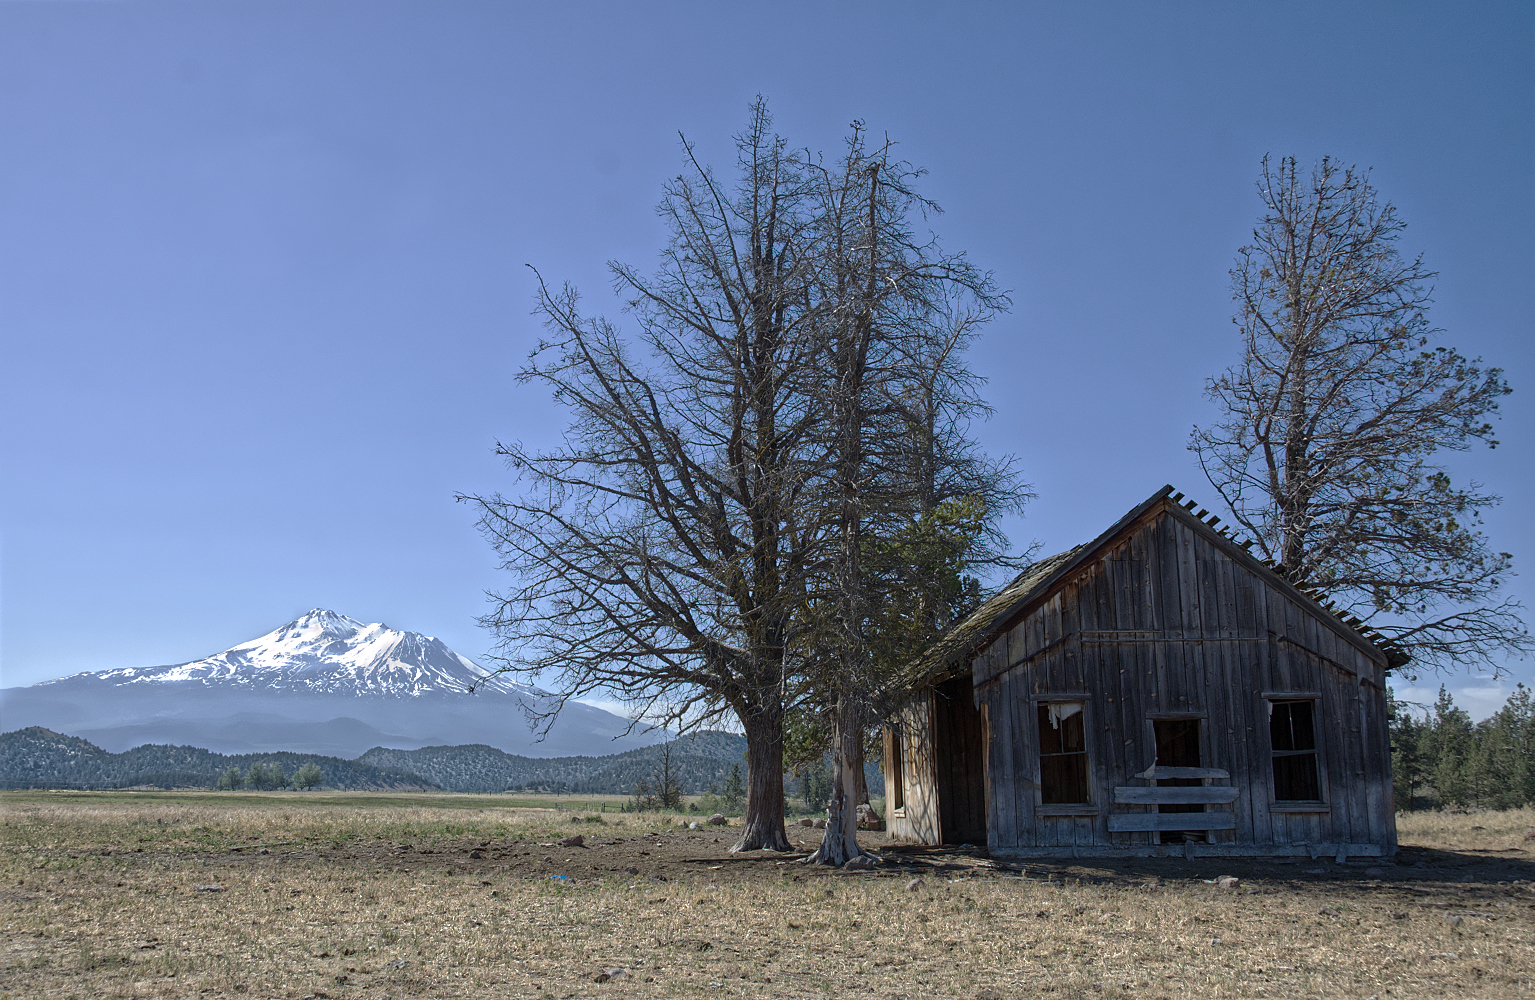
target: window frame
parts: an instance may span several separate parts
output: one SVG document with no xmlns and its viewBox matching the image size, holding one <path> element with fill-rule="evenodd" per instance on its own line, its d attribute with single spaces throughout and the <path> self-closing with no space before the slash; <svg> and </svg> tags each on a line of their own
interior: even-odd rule
<svg viewBox="0 0 1535 1000">
<path fill-rule="evenodd" d="M 1315 691 L 1264 691 L 1261 695 L 1267 756 L 1266 774 L 1270 812 L 1331 812 L 1323 734 L 1322 693 Z M 1314 746 L 1311 750 L 1283 751 L 1275 749 L 1272 730 L 1272 715 L 1276 703 L 1310 703 Z M 1308 754 L 1312 756 L 1315 768 L 1318 799 L 1282 799 L 1277 796 L 1278 789 L 1273 763 L 1280 757 L 1302 756 Z"/>
<path fill-rule="evenodd" d="M 1029 716 L 1032 740 L 1030 745 L 1035 781 L 1033 796 L 1036 816 L 1066 816 L 1097 815 L 1101 808 L 1094 794 L 1093 757 L 1090 735 L 1092 731 L 1092 700 L 1086 692 L 1033 693 L 1029 699 Z M 1083 802 L 1060 803 L 1044 803 L 1043 798 L 1043 764 L 1042 735 L 1039 731 L 1039 707 L 1053 703 L 1081 703 L 1083 722 L 1083 751 L 1071 751 L 1073 755 L 1080 753 L 1085 759 L 1085 786 L 1086 798 Z"/>
<path fill-rule="evenodd" d="M 905 780 L 903 734 L 904 728 L 904 717 L 900 722 L 886 727 L 886 807 L 890 818 L 905 818 Z"/>
<path fill-rule="evenodd" d="M 1149 711 L 1144 714 L 1143 727 L 1144 746 L 1151 750 L 1144 766 L 1149 767 L 1155 762 L 1156 750 L 1155 722 L 1196 720 L 1200 723 L 1199 746 L 1200 758 L 1205 768 L 1218 766 L 1211 763 L 1213 745 L 1208 711 L 1192 709 L 1185 711 Z"/>
</svg>

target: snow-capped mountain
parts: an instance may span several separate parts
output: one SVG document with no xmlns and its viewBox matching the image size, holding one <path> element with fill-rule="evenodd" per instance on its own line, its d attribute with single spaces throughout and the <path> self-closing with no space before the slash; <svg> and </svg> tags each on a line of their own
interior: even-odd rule
<svg viewBox="0 0 1535 1000">
<path fill-rule="evenodd" d="M 493 691 L 511 695 L 544 696 L 546 692 L 485 671 L 435 638 L 415 632 L 395 630 L 379 623 L 365 624 L 334 611 L 315 609 L 267 634 L 205 658 L 174 665 L 118 669 L 66 677 L 38 686 L 68 684 L 89 678 L 114 685 L 152 685 L 180 682 L 266 692 L 415 697 L 430 694 L 467 694 L 473 691 Z"/>
<path fill-rule="evenodd" d="M 285 750 L 353 756 L 378 746 L 407 750 L 430 745 L 484 744 L 524 756 L 604 755 L 647 746 L 666 735 L 579 701 L 565 703 L 547 734 L 529 724 L 558 703 L 545 691 L 487 672 L 434 637 L 361 622 L 332 611 L 317 609 L 262 636 L 201 659 L 179 664 L 82 673 L 25 687 L 0 690 L 0 730 L 38 726 L 81 737 L 113 753 L 147 743 L 189 744 L 225 754 Z"/>
</svg>

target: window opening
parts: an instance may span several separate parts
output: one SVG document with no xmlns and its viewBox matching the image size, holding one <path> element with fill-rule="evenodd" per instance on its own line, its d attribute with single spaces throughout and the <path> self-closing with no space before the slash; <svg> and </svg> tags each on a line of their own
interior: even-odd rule
<svg viewBox="0 0 1535 1000">
<path fill-rule="evenodd" d="M 1083 702 L 1040 702 L 1038 706 L 1038 725 L 1040 749 L 1041 800 L 1043 804 L 1087 804 L 1089 800 L 1087 755 L 1085 743 L 1085 718 Z"/>
<path fill-rule="evenodd" d="M 1321 797 L 1315 733 L 1315 707 L 1312 701 L 1270 701 L 1270 725 L 1275 797 L 1276 801 L 1320 801 Z"/>
<path fill-rule="evenodd" d="M 888 780 L 891 786 L 888 790 L 889 800 L 888 811 L 892 812 L 904 808 L 904 779 L 902 745 L 902 727 L 896 726 L 890 729 L 888 773 Z"/>
<path fill-rule="evenodd" d="M 1200 738 L 1200 719 L 1178 719 L 1174 720 L 1157 720 L 1153 722 L 1157 766 L 1182 767 L 1201 767 Z M 1186 833 L 1182 831 L 1162 831 L 1160 843 L 1180 843 L 1191 837 L 1200 842 L 1207 839 L 1204 834 Z M 1163 804 L 1158 807 L 1158 813 L 1202 813 L 1206 808 L 1200 804 Z M 1202 785 L 1202 780 L 1195 779 L 1157 779 L 1157 786 L 1189 787 Z"/>
</svg>

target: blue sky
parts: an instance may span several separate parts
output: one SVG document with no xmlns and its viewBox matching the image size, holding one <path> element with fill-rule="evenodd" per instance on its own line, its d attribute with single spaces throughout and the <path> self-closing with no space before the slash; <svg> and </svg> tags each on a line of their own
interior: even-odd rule
<svg viewBox="0 0 1535 1000">
<path fill-rule="evenodd" d="M 991 270 L 1016 303 L 972 356 L 998 412 L 979 434 L 989 450 L 1014 453 L 1040 496 L 1009 534 L 1055 551 L 1092 536 L 1166 481 L 1206 503 L 1211 495 L 1184 445 L 1191 425 L 1211 418 L 1202 383 L 1236 358 L 1227 270 L 1260 211 L 1252 186 L 1264 153 L 1365 164 L 1409 224 L 1402 246 L 1440 272 L 1434 316 L 1450 343 L 1509 372 L 1498 450 L 1449 456 L 1448 467 L 1508 498 L 1486 521 L 1494 545 L 1530 564 L 1535 377 L 1529 314 L 1535 206 L 1535 11 L 1528 4 L 902 4 L 532 4 L 528 3 L 0 3 L 0 686 L 82 671 L 182 661 L 224 649 L 317 606 L 436 635 L 473 658 L 493 644 L 474 621 L 501 580 L 457 493 L 507 488 L 494 440 L 556 441 L 564 415 L 511 376 L 537 336 L 526 262 L 582 288 L 589 306 L 615 311 L 604 262 L 653 263 L 664 235 L 653 211 L 663 181 L 680 168 L 679 130 L 723 170 L 752 96 L 764 93 L 792 143 L 833 153 L 854 117 L 898 140 L 946 211 L 930 223 L 945 242 Z M 1466 675 L 1446 679 L 1477 715 L 1497 705 L 1506 688 Z M 1511 591 L 1535 605 L 1528 571 Z"/>
</svg>

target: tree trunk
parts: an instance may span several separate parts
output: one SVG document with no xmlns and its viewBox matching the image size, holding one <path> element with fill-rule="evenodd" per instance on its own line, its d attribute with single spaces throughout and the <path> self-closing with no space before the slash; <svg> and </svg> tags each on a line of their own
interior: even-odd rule
<svg viewBox="0 0 1535 1000">
<path fill-rule="evenodd" d="M 747 797 L 742 835 L 731 848 L 731 852 L 766 850 L 785 852 L 792 850 L 784 826 L 783 749 L 783 722 L 781 713 L 759 712 L 743 720 L 747 744 Z"/>
<path fill-rule="evenodd" d="M 855 699 L 840 694 L 833 720 L 833 786 L 829 804 L 826 830 L 821 845 L 804 863 L 839 867 L 864 853 L 857 842 L 856 785 L 862 762 L 862 714 Z"/>
</svg>

